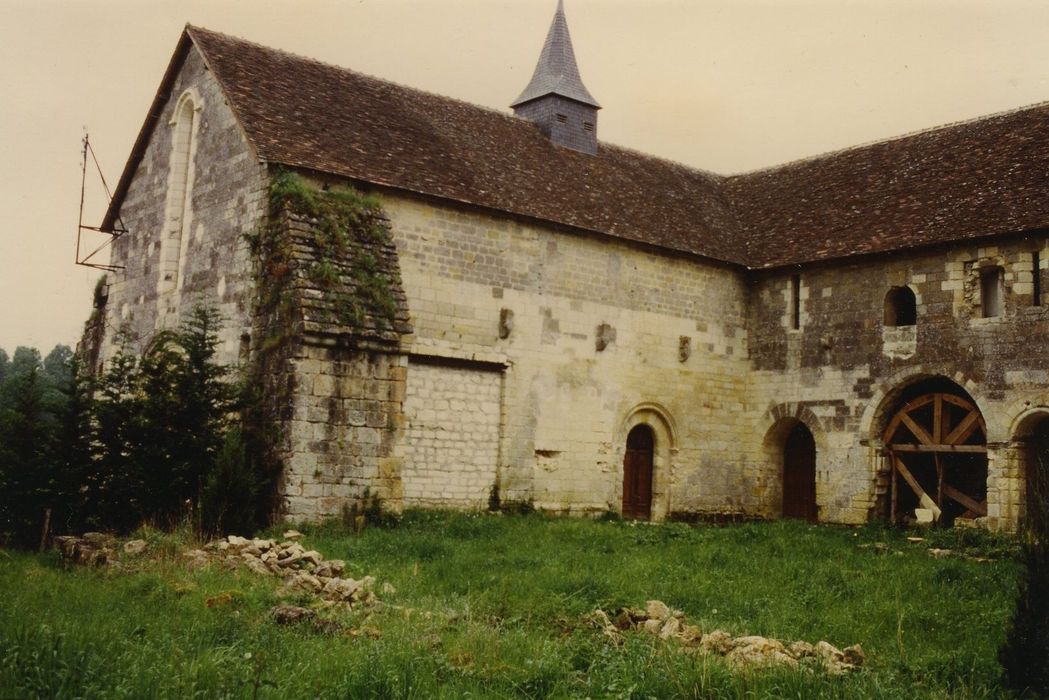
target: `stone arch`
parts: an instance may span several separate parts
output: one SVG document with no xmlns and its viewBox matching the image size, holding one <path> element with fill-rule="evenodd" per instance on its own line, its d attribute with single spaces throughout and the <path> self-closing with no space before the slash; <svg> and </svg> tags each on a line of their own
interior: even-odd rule
<svg viewBox="0 0 1049 700">
<path fill-rule="evenodd" d="M 821 419 L 804 403 L 796 402 L 786 402 L 774 405 L 767 410 L 763 418 L 765 429 L 763 445 L 767 449 L 770 445 L 769 439 L 784 438 L 797 422 L 804 424 L 812 434 L 818 451 L 825 450 L 827 446 L 827 440 Z"/>
<path fill-rule="evenodd" d="M 1042 476 L 1042 488 L 1049 487 L 1049 465 L 1040 463 L 1036 450 L 1045 450 L 1049 444 L 1049 402 L 1034 404 L 1025 401 L 1024 409 L 1012 420 L 1009 429 L 1010 440 L 1002 452 L 998 472 L 999 489 L 1004 496 L 1001 508 L 1003 517 L 1015 524 L 1025 518 L 1031 507 L 1036 476 Z"/>
<path fill-rule="evenodd" d="M 640 425 L 646 425 L 652 432 L 654 440 L 651 518 L 654 522 L 662 520 L 669 514 L 671 506 L 671 487 L 674 458 L 678 451 L 677 430 L 676 425 L 669 411 L 661 405 L 653 402 L 640 403 L 627 412 L 616 436 L 617 475 L 614 501 L 621 510 L 623 498 L 623 470 L 626 442 L 631 430 Z"/>
<path fill-rule="evenodd" d="M 915 375 L 883 396 L 875 413 L 874 428 L 877 432 L 876 447 L 880 455 L 876 481 L 876 510 L 895 522 L 914 520 L 952 524 L 959 518 L 969 522 L 989 516 L 991 504 L 997 498 L 992 494 L 986 422 L 975 398 L 958 383 L 942 375 Z"/>
<path fill-rule="evenodd" d="M 915 385 L 931 380 L 941 380 L 955 385 L 978 406 L 981 402 L 977 384 L 960 372 L 956 372 L 952 375 L 944 371 L 942 367 L 919 365 L 901 370 L 887 377 L 878 383 L 860 419 L 857 433 L 864 438 L 875 448 L 882 448 L 882 433 L 892 412 L 896 407 L 901 396 Z"/>
<path fill-rule="evenodd" d="M 766 413 L 765 421 L 767 426 L 762 443 L 763 461 L 770 475 L 766 497 L 770 512 L 780 517 L 784 514 L 785 486 L 789 480 L 786 470 L 789 466 L 786 460 L 788 445 L 799 429 L 803 429 L 811 438 L 814 450 L 811 480 L 812 498 L 815 511 L 806 517 L 813 520 L 817 519 L 822 496 L 818 477 L 819 455 L 827 449 L 826 436 L 819 418 L 806 406 L 794 403 L 786 403 L 775 406 Z"/>
</svg>

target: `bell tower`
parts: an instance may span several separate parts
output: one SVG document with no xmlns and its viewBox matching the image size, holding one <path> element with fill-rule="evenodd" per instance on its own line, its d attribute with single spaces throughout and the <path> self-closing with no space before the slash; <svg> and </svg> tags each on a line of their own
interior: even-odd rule
<svg viewBox="0 0 1049 700">
<path fill-rule="evenodd" d="M 557 145 L 592 154 L 597 154 L 597 112 L 600 106 L 582 83 L 575 57 L 563 7 L 563 0 L 559 0 L 557 8 L 533 75 L 528 85 L 512 105 L 515 115 L 532 121 Z"/>
</svg>

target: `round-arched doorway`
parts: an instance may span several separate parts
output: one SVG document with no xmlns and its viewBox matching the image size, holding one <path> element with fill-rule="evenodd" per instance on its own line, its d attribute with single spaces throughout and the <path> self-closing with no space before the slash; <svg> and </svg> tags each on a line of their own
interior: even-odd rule
<svg viewBox="0 0 1049 700">
<path fill-rule="evenodd" d="M 785 440 L 783 451 L 782 496 L 782 517 L 817 522 L 818 512 L 816 500 L 816 445 L 812 434 L 805 424 L 799 422 L 792 429 Z"/>
<path fill-rule="evenodd" d="M 1020 457 L 1024 481 L 1024 519 L 1039 518 L 1049 519 L 1049 413 L 1040 412 L 1027 417 L 1017 432 L 1016 438 L 1020 448 Z"/>
<path fill-rule="evenodd" d="M 628 435 L 624 458 L 622 514 L 624 518 L 646 520 L 652 519 L 653 474 L 655 447 L 655 437 L 651 428 L 643 423 L 632 428 Z"/>
</svg>

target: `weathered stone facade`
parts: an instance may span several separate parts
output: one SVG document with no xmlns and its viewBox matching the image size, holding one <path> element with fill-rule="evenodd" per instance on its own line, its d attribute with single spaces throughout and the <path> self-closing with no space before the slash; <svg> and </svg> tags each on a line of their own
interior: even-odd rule
<svg viewBox="0 0 1049 700">
<path fill-rule="evenodd" d="M 817 495 L 823 519 L 862 523 L 875 513 L 879 491 L 883 491 L 882 432 L 896 404 L 896 396 L 910 385 L 936 377 L 947 378 L 973 398 L 987 424 L 988 464 L 988 524 L 996 527 L 1014 523 L 1021 516 L 1024 490 L 1019 428 L 1025 415 L 1049 404 L 1049 344 L 1049 297 L 1034 298 L 1034 274 L 1040 276 L 1039 290 L 1045 289 L 1048 236 L 1044 234 L 997 239 L 992 243 L 965 245 L 757 275 L 750 321 L 752 372 L 755 408 L 765 409 L 750 444 L 756 444 L 784 418 L 803 417 L 819 444 Z M 917 301 L 917 318 L 914 326 L 890 327 L 883 323 L 884 296 L 892 287 L 909 286 Z M 982 317 L 979 270 L 991 267 L 1003 269 L 1003 308 L 997 317 Z M 791 329 L 790 292 L 792 274 L 801 281 L 800 329 Z M 767 481 L 774 491 L 777 481 L 771 473 Z M 1036 252 L 1040 269 L 1031 269 Z"/>
<path fill-rule="evenodd" d="M 225 317 L 222 361 L 254 366 L 264 387 L 283 473 L 284 516 L 297 520 L 332 516 L 371 493 L 390 507 L 483 508 L 494 502 L 526 502 L 556 512 L 590 514 L 622 510 L 628 434 L 645 425 L 651 434 L 651 517 L 700 515 L 779 517 L 784 508 L 787 443 L 798 426 L 805 426 L 815 446 L 815 508 L 820 520 L 855 524 L 886 515 L 891 489 L 884 439 L 887 426 L 906 400 L 933 390 L 971 402 L 979 411 L 979 442 L 949 448 L 986 456 L 986 488 L 975 512 L 989 528 L 1012 528 L 1024 512 L 1025 436 L 1049 418 L 1049 239 L 1044 228 L 1023 227 L 895 250 L 804 257 L 766 269 L 739 262 L 749 254 L 741 203 L 721 191 L 718 177 L 600 146 L 594 154 L 550 148 L 530 123 L 424 95 L 429 110 L 447 109 L 429 125 L 436 150 L 431 163 L 414 151 L 419 121 L 391 136 L 416 135 L 392 145 L 354 141 L 348 166 L 326 149 L 309 151 L 334 129 L 323 129 L 298 152 L 273 135 L 299 121 L 259 117 L 242 80 L 263 80 L 274 67 L 251 74 L 262 58 L 316 73 L 325 100 L 345 73 L 194 29 L 187 31 L 111 210 L 129 230 L 114 246 L 115 273 L 109 288 L 100 362 L 111 356 L 121 329 L 141 348 L 199 300 L 216 304 Z M 323 257 L 309 218 L 272 218 L 266 194 L 278 166 L 295 169 L 318 188 L 349 182 L 380 196 L 392 239 L 371 247 L 397 307 L 389 323 L 349 318 L 307 274 Z M 550 167 L 580 168 L 585 186 L 532 169 L 518 188 L 512 163 L 499 162 L 501 144 L 481 143 L 478 153 L 502 165 L 498 173 L 472 184 L 481 201 L 469 201 L 457 188 L 474 176 L 449 157 L 437 132 L 451 117 L 478 119 Z M 276 223 L 290 241 L 288 308 L 278 310 L 264 256 L 244 241 Z M 371 244 L 356 241 L 334 261 L 335 284 L 352 297 L 354 263 Z M 360 89 L 342 108 L 354 115 L 360 101 L 391 99 L 384 86 L 350 84 Z M 482 198 L 503 186 L 515 194 L 532 186 L 531 200 L 496 208 Z M 546 197 L 571 207 L 570 195 L 579 201 L 576 218 L 542 214 Z M 633 186 L 666 201 L 666 211 L 637 206 Z M 615 213 L 652 228 L 620 234 Z M 242 50 L 255 52 L 241 63 L 213 66 Z M 915 308 L 893 315 L 885 307 L 911 299 Z M 361 175 L 349 166 L 377 154 Z M 687 236 L 679 226 L 701 208 Z"/>
<path fill-rule="evenodd" d="M 103 358 L 111 355 L 124 330 L 132 348 L 141 351 L 147 347 L 158 330 L 177 327 L 181 315 L 198 302 L 210 303 L 225 319 L 220 344 L 220 359 L 229 364 L 239 363 L 242 346 L 252 327 L 253 265 L 244 237 L 259 227 L 265 214 L 268 179 L 266 168 L 258 162 L 216 79 L 209 73 L 200 52 L 191 51 L 171 85 L 156 128 L 143 149 L 120 210 L 121 221 L 128 232 L 114 241 L 111 262 L 124 268 L 109 276 L 108 298 L 104 312 Z M 180 201 L 176 224 L 169 220 L 172 158 L 177 156 L 172 140 L 176 130 L 175 113 L 183 96 L 191 100 L 195 116 L 192 126 L 191 172 L 184 210 Z M 174 249 L 174 269 L 164 255 Z"/>
</svg>

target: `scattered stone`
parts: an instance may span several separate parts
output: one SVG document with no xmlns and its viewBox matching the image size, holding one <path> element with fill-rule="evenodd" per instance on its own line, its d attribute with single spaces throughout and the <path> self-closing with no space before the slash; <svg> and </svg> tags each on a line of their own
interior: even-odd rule
<svg viewBox="0 0 1049 700">
<path fill-rule="evenodd" d="M 930 548 L 927 551 L 929 556 L 936 558 L 944 558 L 948 557 L 952 554 L 952 550 L 948 549 Z"/>
<path fill-rule="evenodd" d="M 368 576 L 358 580 L 342 577 L 346 564 L 341 560 L 325 560 L 321 552 L 306 549 L 297 541 L 303 534 L 290 529 L 281 543 L 271 539 L 249 539 L 233 535 L 206 544 L 203 549 L 193 549 L 182 552 L 182 557 L 192 569 L 216 562 L 231 567 L 240 565 L 261 576 L 275 576 L 283 580 L 286 589 L 318 596 L 329 605 L 377 604 L 375 577 Z M 115 553 L 122 550 L 124 554 L 135 556 L 147 550 L 147 543 L 141 539 L 127 541 L 122 545 L 109 535 L 93 532 L 80 537 L 62 536 L 53 538 L 65 561 L 81 565 L 98 566 L 103 565 L 120 566 Z M 384 583 L 381 590 L 386 595 L 394 595 L 397 591 L 388 583 Z M 326 630 L 333 631 L 335 627 L 326 623 Z M 208 605 L 217 604 L 209 600 Z"/>
<path fill-rule="evenodd" d="M 73 564 L 87 566 L 101 566 L 115 563 L 114 553 L 107 545 L 108 538 L 100 533 L 87 533 L 91 538 L 86 537 L 62 536 L 54 538 L 54 542 L 58 546 L 64 561 Z"/>
<path fill-rule="evenodd" d="M 254 573 L 265 576 L 271 575 L 273 573 L 260 560 L 253 558 L 244 559 L 244 564 Z"/>
<path fill-rule="evenodd" d="M 333 635 L 340 633 L 344 630 L 344 626 L 336 620 L 318 618 L 313 621 L 314 629 L 322 634 Z"/>
<path fill-rule="evenodd" d="M 96 532 L 87 532 L 82 535 L 81 539 L 88 544 L 100 547 L 108 544 L 110 537 L 104 533 Z"/>
<path fill-rule="evenodd" d="M 196 549 L 184 551 L 183 555 L 188 561 L 188 565 L 192 568 L 199 568 L 207 565 L 210 560 L 208 554 L 204 550 Z"/>
<path fill-rule="evenodd" d="M 232 593 L 228 591 L 204 599 L 206 607 L 210 608 L 232 604 L 234 598 Z"/>
<path fill-rule="evenodd" d="M 681 632 L 681 624 L 679 619 L 675 617 L 671 617 L 662 624 L 662 629 L 659 630 L 659 636 L 663 639 L 668 639 L 672 637 L 679 637 Z"/>
<path fill-rule="evenodd" d="M 650 634 L 657 635 L 659 634 L 663 626 L 662 620 L 655 618 L 651 618 L 644 621 L 642 627 L 644 631 Z"/>
<path fill-rule="evenodd" d="M 645 612 L 650 620 L 665 620 L 670 617 L 670 609 L 663 602 L 656 600 L 649 600 L 646 604 Z"/>
<path fill-rule="evenodd" d="M 910 536 L 906 538 L 907 541 L 913 543 L 919 543 L 924 541 L 923 537 L 914 536 Z"/>
<path fill-rule="evenodd" d="M 644 611 L 627 608 L 618 611 L 614 617 L 599 608 L 588 616 L 590 623 L 600 628 L 614 643 L 619 644 L 627 631 L 640 631 L 667 640 L 675 640 L 686 653 L 705 653 L 723 657 L 736 668 L 757 668 L 775 666 L 798 667 L 803 660 L 833 675 L 844 674 L 864 664 L 865 657 L 860 646 L 856 645 L 841 650 L 823 640 L 813 645 L 799 640 L 786 645 L 781 641 L 756 635 L 735 637 L 722 630 L 714 630 L 704 634 L 699 627 L 688 624 L 680 611 L 673 610 L 660 601 L 648 601 Z"/>
<path fill-rule="evenodd" d="M 798 664 L 797 659 L 789 655 L 782 643 L 776 640 L 758 636 L 747 636 L 733 639 L 733 649 L 725 656 L 729 662 L 738 667 L 761 667 L 777 665 L 783 665 L 794 667 Z"/>
<path fill-rule="evenodd" d="M 282 625 L 286 625 L 297 624 L 301 622 L 314 620 L 316 617 L 316 613 L 309 609 L 297 606 L 284 604 L 280 604 L 271 609 L 271 615 L 276 623 Z"/>
</svg>

